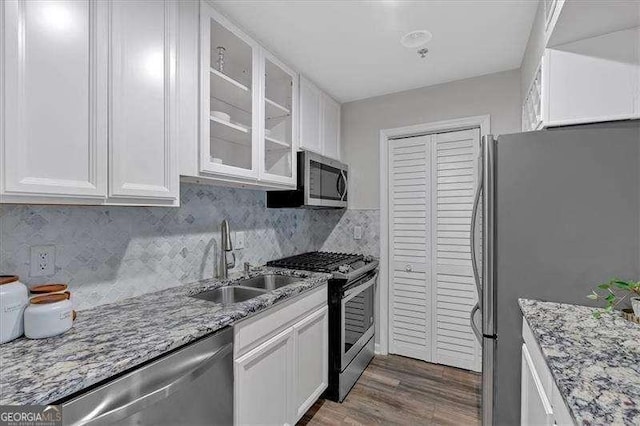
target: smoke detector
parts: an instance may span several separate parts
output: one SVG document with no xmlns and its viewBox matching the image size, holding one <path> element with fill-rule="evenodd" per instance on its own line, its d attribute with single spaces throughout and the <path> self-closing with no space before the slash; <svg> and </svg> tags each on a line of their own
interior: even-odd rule
<svg viewBox="0 0 640 426">
<path fill-rule="evenodd" d="M 433 38 L 432 33 L 427 30 L 416 30 L 408 33 L 403 36 L 400 41 L 403 46 L 409 48 L 418 48 L 423 46 L 429 42 Z"/>
</svg>

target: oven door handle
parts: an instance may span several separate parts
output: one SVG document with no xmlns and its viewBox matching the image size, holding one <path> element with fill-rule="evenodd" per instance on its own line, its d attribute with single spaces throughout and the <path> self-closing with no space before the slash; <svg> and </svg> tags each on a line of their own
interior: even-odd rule
<svg viewBox="0 0 640 426">
<path fill-rule="evenodd" d="M 345 292 L 342 301 L 343 305 L 345 303 L 355 296 L 368 288 L 374 284 L 378 275 L 377 270 L 371 277 L 367 279 L 365 283 L 350 289 Z"/>
<path fill-rule="evenodd" d="M 378 268 L 379 264 L 379 260 L 373 260 L 361 268 L 347 274 L 334 273 L 338 278 L 345 279 L 348 281 L 352 281 L 358 277 L 362 276 L 372 270 Z"/>
</svg>

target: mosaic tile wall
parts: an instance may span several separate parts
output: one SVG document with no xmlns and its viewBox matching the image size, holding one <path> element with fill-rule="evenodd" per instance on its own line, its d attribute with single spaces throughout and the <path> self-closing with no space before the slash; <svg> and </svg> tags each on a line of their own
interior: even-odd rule
<svg viewBox="0 0 640 426">
<path fill-rule="evenodd" d="M 284 209 L 265 209 L 265 192 L 187 184 L 181 186 L 181 208 L 84 207 L 0 205 L 0 272 L 18 274 L 25 283 L 62 282 L 70 284 L 78 310 L 186 283 L 212 277 L 217 266 L 220 222 L 227 217 L 232 231 L 245 231 L 245 249 L 235 250 L 237 270 L 246 261 L 255 264 L 263 264 L 268 260 L 312 250 L 352 251 L 376 254 L 379 238 L 372 233 L 377 226 L 377 215 L 364 211 Z M 56 246 L 56 275 L 45 277 L 29 277 L 30 246 L 51 244 Z M 353 224 L 363 225 L 363 240 L 353 240 Z"/>
<path fill-rule="evenodd" d="M 332 251 L 360 253 L 380 257 L 380 237 L 379 233 L 380 223 L 380 210 L 366 209 L 360 210 L 346 210 L 327 238 L 322 247 L 323 250 Z M 354 227 L 359 225 L 362 229 L 362 237 L 359 241 L 354 239 Z"/>
</svg>

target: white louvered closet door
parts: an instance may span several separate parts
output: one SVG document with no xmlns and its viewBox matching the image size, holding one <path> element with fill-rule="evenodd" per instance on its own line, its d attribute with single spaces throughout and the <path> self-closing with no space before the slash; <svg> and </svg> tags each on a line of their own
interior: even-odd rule
<svg viewBox="0 0 640 426">
<path fill-rule="evenodd" d="M 390 141 L 389 154 L 389 210 L 390 284 L 390 352 L 431 362 L 432 328 L 432 316 L 426 306 L 430 304 L 432 259 L 431 246 L 431 198 L 428 193 L 431 183 L 430 167 L 432 152 L 429 136 L 424 136 Z"/>
<path fill-rule="evenodd" d="M 433 242 L 434 263 L 432 296 L 433 326 L 433 352 L 434 362 L 475 371 L 481 371 L 481 349 L 470 327 L 470 312 L 477 300 L 477 295 L 471 261 L 470 232 L 474 193 L 477 182 L 477 161 L 479 146 L 479 129 L 467 130 L 433 135 L 434 156 L 432 173 L 435 186 L 431 192 L 435 210 L 433 224 L 435 235 Z"/>
<path fill-rule="evenodd" d="M 477 177 L 477 156 L 479 148 L 479 129 L 474 129 L 389 141 L 389 226 L 390 292 L 390 352 L 423 360 L 477 371 L 481 370 L 481 352 L 469 324 L 469 313 L 477 298 L 471 265 L 470 227 L 474 193 Z"/>
</svg>

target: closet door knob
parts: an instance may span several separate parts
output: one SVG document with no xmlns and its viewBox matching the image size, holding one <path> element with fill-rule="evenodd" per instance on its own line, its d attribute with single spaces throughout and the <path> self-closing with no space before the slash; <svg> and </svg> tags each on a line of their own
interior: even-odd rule
<svg viewBox="0 0 640 426">
<path fill-rule="evenodd" d="M 407 265 L 406 264 L 405 271 L 410 272 L 411 272 L 413 268 L 412 269 L 412 265 Z"/>
</svg>

